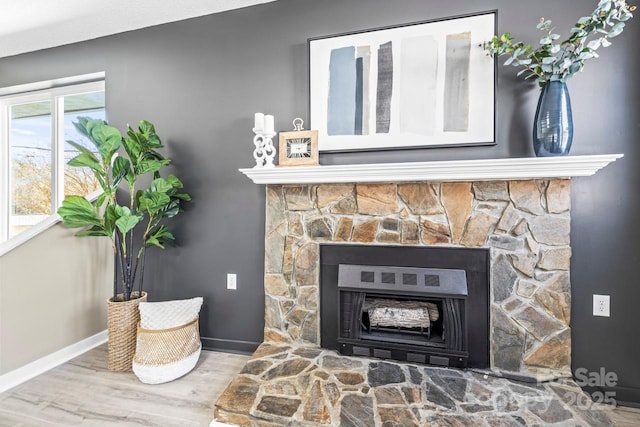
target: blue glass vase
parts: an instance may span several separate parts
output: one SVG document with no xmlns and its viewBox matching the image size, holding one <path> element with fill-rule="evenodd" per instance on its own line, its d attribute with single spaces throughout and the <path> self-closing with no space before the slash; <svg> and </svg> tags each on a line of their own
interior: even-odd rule
<svg viewBox="0 0 640 427">
<path fill-rule="evenodd" d="M 573 126 L 571 105 L 568 90 L 565 82 L 559 81 L 551 81 L 542 88 L 535 115 L 533 131 L 533 141 L 535 154 L 539 157 L 558 156 L 563 156 L 568 155 L 571 147 L 573 136 Z"/>
</svg>

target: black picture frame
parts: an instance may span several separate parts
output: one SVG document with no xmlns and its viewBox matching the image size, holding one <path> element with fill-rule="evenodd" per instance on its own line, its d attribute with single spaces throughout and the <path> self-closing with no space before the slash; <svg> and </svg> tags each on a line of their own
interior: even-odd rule
<svg viewBox="0 0 640 427">
<path fill-rule="evenodd" d="M 308 39 L 309 101 L 309 116 L 312 128 L 319 131 L 319 152 L 328 152 L 394 150 L 399 149 L 495 145 L 495 111 L 496 61 L 487 55 L 484 49 L 485 44 L 495 33 L 497 25 L 497 10 L 482 12 L 345 33 Z M 435 53 L 440 62 L 433 65 L 433 59 L 426 53 L 413 54 L 424 48 L 423 43 L 430 45 L 426 52 Z M 380 94 L 378 89 L 391 82 L 391 94 Z M 391 42 L 391 53 L 381 53 L 381 45 Z M 389 57 L 392 65 L 391 76 L 381 76 L 380 69 L 389 70 Z M 454 101 L 448 95 L 462 89 L 463 95 Z M 432 93 L 428 106 L 421 105 L 425 93 Z M 452 64 L 462 56 L 462 64 L 456 69 L 453 64 L 446 68 L 447 61 Z M 425 69 L 435 78 L 425 83 L 424 74 Z M 468 79 L 460 84 L 456 76 L 461 73 Z M 468 116 L 458 116 L 466 107 Z"/>
</svg>

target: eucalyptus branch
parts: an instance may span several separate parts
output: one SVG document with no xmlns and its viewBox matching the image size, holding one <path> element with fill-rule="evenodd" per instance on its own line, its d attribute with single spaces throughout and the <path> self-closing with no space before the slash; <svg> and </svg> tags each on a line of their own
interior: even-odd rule
<svg viewBox="0 0 640 427">
<path fill-rule="evenodd" d="M 551 26 L 551 21 L 541 18 L 536 28 L 544 32 L 544 36 L 539 40 L 539 47 L 535 49 L 529 44 L 514 40 L 510 33 L 505 33 L 500 36 L 494 36 L 486 45 L 486 49 L 489 55 L 493 57 L 509 55 L 504 64 L 522 68 L 517 75 L 526 74 L 525 79 L 535 78 L 541 87 L 552 81 L 565 81 L 583 69 L 585 62 L 590 59 L 599 57 L 597 50 L 601 47 L 607 47 L 611 45 L 611 40 L 622 33 L 626 22 L 633 17 L 632 13 L 637 6 L 629 6 L 625 0 L 600 0 L 595 10 L 588 16 L 580 18 L 571 30 L 571 35 L 559 43 L 560 35 L 556 34 Z"/>
</svg>

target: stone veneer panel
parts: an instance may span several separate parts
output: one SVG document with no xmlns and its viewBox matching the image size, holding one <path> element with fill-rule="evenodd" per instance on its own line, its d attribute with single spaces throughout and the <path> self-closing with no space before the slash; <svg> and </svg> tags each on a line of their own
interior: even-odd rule
<svg viewBox="0 0 640 427">
<path fill-rule="evenodd" d="M 565 374 L 570 370 L 570 287 L 568 270 L 571 251 L 569 244 L 570 224 L 570 179 L 452 183 L 408 183 L 316 185 L 268 185 L 266 189 L 265 278 L 265 341 L 319 346 L 319 245 L 326 242 L 347 244 L 482 247 L 491 247 L 491 327 L 490 331 L 491 367 L 505 371 L 534 373 L 549 370 Z"/>
</svg>

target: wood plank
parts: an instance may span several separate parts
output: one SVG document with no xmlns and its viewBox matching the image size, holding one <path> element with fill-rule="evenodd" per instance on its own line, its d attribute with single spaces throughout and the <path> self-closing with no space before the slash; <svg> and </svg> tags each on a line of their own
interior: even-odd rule
<svg viewBox="0 0 640 427">
<path fill-rule="evenodd" d="M 611 417 L 618 427 L 636 427 L 640 426 L 640 408 L 635 408 L 623 407 L 619 406 L 612 412 Z"/>
<path fill-rule="evenodd" d="M 213 417 L 213 405 L 226 386 L 245 364 L 249 356 L 217 352 L 203 351 L 196 368 L 185 376 L 167 384 L 149 385 L 141 383 L 133 373 L 122 373 L 112 372 L 107 369 L 107 352 L 105 344 L 0 395 L 0 427 L 9 426 L 84 426 L 88 425 L 115 426 L 142 426 L 175 427 L 208 425 Z"/>
</svg>

